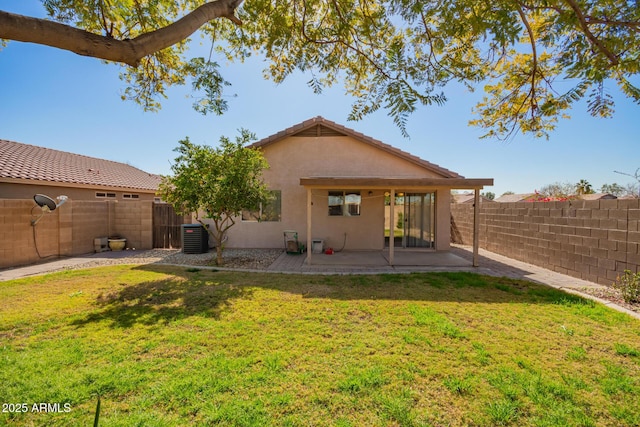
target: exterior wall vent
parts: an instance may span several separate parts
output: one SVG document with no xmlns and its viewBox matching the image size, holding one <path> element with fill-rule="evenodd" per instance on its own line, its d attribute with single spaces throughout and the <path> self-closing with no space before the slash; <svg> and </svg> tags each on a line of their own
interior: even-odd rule
<svg viewBox="0 0 640 427">
<path fill-rule="evenodd" d="M 346 134 L 322 125 L 316 125 L 293 135 L 293 136 L 304 137 L 317 137 L 338 136 L 346 136 Z"/>
</svg>

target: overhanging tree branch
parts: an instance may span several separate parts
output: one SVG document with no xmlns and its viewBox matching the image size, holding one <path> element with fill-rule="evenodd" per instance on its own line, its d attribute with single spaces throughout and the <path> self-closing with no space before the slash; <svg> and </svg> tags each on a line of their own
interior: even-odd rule
<svg viewBox="0 0 640 427">
<path fill-rule="evenodd" d="M 610 51 L 604 44 L 601 40 L 600 40 L 592 33 L 590 29 L 586 18 L 579 6 L 575 0 L 565 0 L 566 2 L 571 8 L 573 10 L 583 32 L 589 41 L 604 55 L 608 58 L 611 65 L 614 66 L 619 64 L 619 60 L 617 56 Z"/>
<path fill-rule="evenodd" d="M 538 72 L 538 57 L 537 53 L 536 40 L 534 32 L 528 20 L 526 15 L 521 7 L 518 7 L 518 12 L 530 38 L 530 42 L 532 50 L 532 64 L 531 77 L 530 102 L 530 106 L 532 118 L 533 120 L 535 117 L 537 107 L 536 100 L 536 76 Z"/>
<path fill-rule="evenodd" d="M 239 25 L 243 24 L 235 15 L 235 11 L 244 0 L 215 0 L 201 6 L 170 25 L 151 32 L 142 34 L 134 39 L 116 40 L 111 37 L 96 34 L 53 21 L 0 11 L 0 39 L 4 39 L 41 44 L 70 51 L 78 54 L 121 63 L 136 67 L 142 58 L 156 52 L 169 47 L 187 38 L 207 22 L 217 18 L 226 18 Z"/>
</svg>

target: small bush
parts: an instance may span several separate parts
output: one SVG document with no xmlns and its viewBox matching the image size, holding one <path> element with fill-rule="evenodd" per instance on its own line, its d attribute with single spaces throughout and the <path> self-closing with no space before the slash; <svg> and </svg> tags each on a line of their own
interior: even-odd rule
<svg viewBox="0 0 640 427">
<path fill-rule="evenodd" d="M 633 273 L 629 270 L 625 270 L 623 275 L 617 277 L 616 282 L 614 282 L 613 287 L 618 290 L 621 294 L 625 302 L 630 303 L 640 303 L 640 273 Z"/>
</svg>

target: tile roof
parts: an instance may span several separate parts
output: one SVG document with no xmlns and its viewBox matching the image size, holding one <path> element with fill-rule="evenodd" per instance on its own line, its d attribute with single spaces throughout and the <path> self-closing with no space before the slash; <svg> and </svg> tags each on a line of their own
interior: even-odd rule
<svg viewBox="0 0 640 427">
<path fill-rule="evenodd" d="M 537 193 L 526 193 L 524 194 L 509 194 L 503 195 L 499 197 L 494 200 L 495 202 L 508 203 L 512 203 L 516 202 L 525 201 L 537 195 L 535 194 Z"/>
<path fill-rule="evenodd" d="M 160 176 L 148 173 L 127 164 L 101 159 L 25 144 L 0 139 L 0 181 L 4 178 L 63 183 L 72 186 L 76 185 L 100 187 L 114 187 L 139 190 L 156 190 L 160 182 Z"/>
<path fill-rule="evenodd" d="M 618 198 L 614 195 L 607 193 L 595 193 L 593 194 L 584 194 L 579 196 L 580 199 L 585 200 L 592 200 L 611 199 L 616 199 Z"/>
<path fill-rule="evenodd" d="M 454 194 L 452 195 L 452 199 L 454 203 L 462 204 L 467 203 L 473 203 L 475 198 L 475 197 L 474 193 L 463 193 L 461 194 Z M 493 200 L 489 199 L 486 197 L 482 195 L 480 195 L 480 201 L 483 202 L 493 202 Z"/>
<path fill-rule="evenodd" d="M 318 136 L 328 135 L 326 136 L 344 135 L 348 136 L 399 157 L 440 175 L 445 178 L 465 178 L 454 172 L 422 159 L 416 156 L 363 134 L 354 130 L 338 124 L 323 117 L 318 116 L 290 127 L 275 134 L 265 138 L 250 145 L 249 147 L 258 148 L 267 146 L 288 137 L 303 134 L 310 137 L 309 130 L 317 126 L 328 128 L 331 132 L 318 128 Z"/>
</svg>

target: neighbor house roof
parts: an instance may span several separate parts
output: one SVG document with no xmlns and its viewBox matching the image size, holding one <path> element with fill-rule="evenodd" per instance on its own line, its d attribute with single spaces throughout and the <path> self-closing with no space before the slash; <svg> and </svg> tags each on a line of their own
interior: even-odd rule
<svg viewBox="0 0 640 427">
<path fill-rule="evenodd" d="M 585 200 L 592 200 L 611 199 L 616 199 L 618 198 L 614 195 L 607 193 L 595 193 L 593 194 L 584 194 L 579 196 L 580 199 Z"/>
<path fill-rule="evenodd" d="M 55 183 L 62 183 L 72 187 L 85 187 L 134 189 L 140 191 L 156 191 L 161 179 L 159 175 L 150 174 L 127 164 L 75 154 L 57 150 L 25 144 L 0 139 L 0 181 L 38 184 Z"/>
<path fill-rule="evenodd" d="M 457 204 L 472 203 L 474 202 L 475 197 L 474 193 L 470 192 L 472 193 L 453 194 L 452 197 L 452 202 Z M 480 195 L 480 201 L 483 202 L 491 202 L 493 201 L 484 196 Z"/>
<path fill-rule="evenodd" d="M 254 143 L 249 147 L 256 148 L 263 148 L 288 137 L 299 136 L 348 136 L 386 152 L 394 155 L 433 172 L 445 178 L 465 178 L 454 172 L 422 159 L 409 153 L 353 130 L 319 116 L 295 125 L 288 128 Z"/>
<path fill-rule="evenodd" d="M 524 194 L 509 194 L 503 195 L 499 197 L 494 200 L 495 202 L 508 203 L 512 203 L 516 202 L 525 201 L 531 198 L 536 197 L 536 193 L 526 193 Z"/>
</svg>

